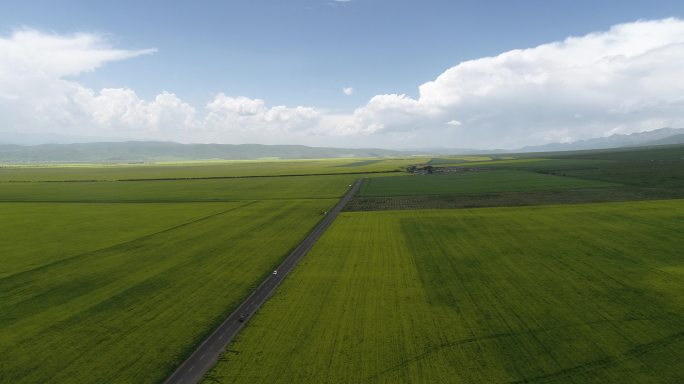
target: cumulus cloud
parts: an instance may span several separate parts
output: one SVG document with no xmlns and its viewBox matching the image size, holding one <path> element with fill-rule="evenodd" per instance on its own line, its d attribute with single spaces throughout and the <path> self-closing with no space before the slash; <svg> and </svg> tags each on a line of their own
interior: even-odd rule
<svg viewBox="0 0 684 384">
<path fill-rule="evenodd" d="M 244 97 L 230 97 L 220 92 L 206 107 L 209 112 L 205 120 L 205 127 L 209 130 L 225 132 L 281 133 L 305 130 L 315 127 L 321 117 L 320 113 L 313 108 L 299 106 L 294 108 L 282 106 L 267 107 L 264 100 Z"/>
<path fill-rule="evenodd" d="M 342 91 L 345 95 L 349 96 L 353 95 L 354 91 L 354 88 L 352 87 L 344 87 L 342 90 Z"/>
<path fill-rule="evenodd" d="M 115 100 L 115 96 L 128 95 L 129 106 L 140 105 L 141 101 L 133 102 L 129 99 L 136 96 L 131 90 L 103 90 L 97 97 L 93 92 L 74 81 L 66 80 L 71 76 L 94 70 L 109 62 L 128 59 L 138 56 L 154 53 L 155 49 L 135 50 L 123 50 L 111 48 L 101 36 L 92 34 L 78 34 L 66 36 L 42 33 L 34 30 L 25 29 L 16 31 L 7 37 L 0 37 L 0 122 L 2 129 L 8 131 L 78 133 L 97 133 L 101 126 L 91 122 L 101 122 L 109 109 L 109 116 L 122 111 L 120 103 L 123 99 Z M 132 129 L 140 128 L 136 122 L 130 121 Z M 108 105 L 107 101 L 117 101 L 120 105 Z M 118 118 L 125 120 L 129 117 L 119 116 Z"/>
<path fill-rule="evenodd" d="M 101 129 L 115 131 L 122 133 L 133 134 L 141 130 L 149 133 L 156 132 L 170 132 L 187 131 L 197 127 L 195 108 L 179 99 L 175 94 L 166 92 L 157 95 L 153 101 L 146 101 L 139 98 L 134 91 L 125 88 L 113 89 L 103 89 L 96 95 L 92 90 L 81 88 L 74 99 L 89 118 L 87 122 Z"/>
<path fill-rule="evenodd" d="M 221 92 L 203 106 L 192 106 L 171 92 L 164 92 L 149 100 L 143 100 L 130 88 L 89 89 L 72 79 L 78 74 L 96 69 L 108 63 L 154 53 L 154 49 L 136 50 L 114 49 L 102 36 L 91 34 L 57 35 L 23 29 L 0 39 L 0 131 L 42 132 L 165 139 L 185 141 L 298 143 L 326 145 L 421 146 L 439 145 L 511 148 L 553 141 L 567 141 L 605 135 L 654 129 L 666 126 L 684 127 L 684 77 L 681 69 L 684 65 L 684 21 L 672 18 L 615 25 L 607 30 L 524 49 L 511 50 L 495 56 L 461 62 L 419 87 L 416 97 L 395 93 L 377 95 L 349 114 L 334 114 L 309 106 L 269 106 L 263 99 L 229 96 Z M 342 89 L 344 94 L 353 94 L 353 87 Z"/>
<path fill-rule="evenodd" d="M 228 142 L 236 140 L 259 141 L 259 136 L 268 135 L 272 138 L 286 132 L 303 130 L 316 126 L 321 114 L 311 107 L 266 106 L 264 100 L 241 97 L 232 98 L 220 93 L 200 111 L 171 92 L 163 92 L 150 100 L 141 99 L 134 90 L 127 88 L 107 88 L 95 91 L 69 78 L 85 72 L 92 71 L 110 62 L 154 53 L 155 49 L 125 50 L 112 48 L 104 38 L 94 34 L 54 35 L 24 28 L 0 39 L 0 131 L 31 133 L 56 133 L 73 135 L 146 139 L 170 139 L 184 141 L 219 141 Z"/>
<path fill-rule="evenodd" d="M 352 119 L 342 130 L 345 134 L 368 133 L 380 134 L 384 132 L 415 130 L 441 137 L 452 134 L 451 139 L 468 145 L 513 147 L 530 143 L 560 140 L 565 141 L 615 133 L 621 133 L 684 125 L 684 77 L 681 69 L 684 65 L 684 21 L 672 19 L 641 21 L 613 26 L 609 30 L 526 49 L 508 51 L 496 56 L 463 62 L 447 70 L 434 80 L 420 85 L 417 99 L 395 94 L 374 96 L 367 105 L 356 110 Z M 443 121 L 460 122 L 458 132 L 445 131 Z"/>
</svg>

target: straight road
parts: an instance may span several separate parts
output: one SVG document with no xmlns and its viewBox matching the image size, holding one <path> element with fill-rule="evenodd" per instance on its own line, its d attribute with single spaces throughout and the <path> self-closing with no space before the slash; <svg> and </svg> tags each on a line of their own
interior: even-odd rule
<svg viewBox="0 0 684 384">
<path fill-rule="evenodd" d="M 254 290 L 236 310 L 231 313 L 228 317 L 166 380 L 164 384 L 192 384 L 199 383 L 207 372 L 213 367 L 224 350 L 259 307 L 272 295 L 277 287 L 287 275 L 308 252 L 319 238 L 332 223 L 340 212 L 360 187 L 362 180 L 358 179 L 338 203 L 283 262 L 277 267 L 277 274 L 271 274 Z"/>
</svg>

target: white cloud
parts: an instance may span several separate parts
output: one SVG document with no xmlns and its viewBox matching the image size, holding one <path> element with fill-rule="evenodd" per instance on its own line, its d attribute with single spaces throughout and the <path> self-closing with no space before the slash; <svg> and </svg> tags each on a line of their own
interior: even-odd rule
<svg viewBox="0 0 684 384">
<path fill-rule="evenodd" d="M 344 87 L 342 90 L 342 91 L 345 95 L 349 96 L 353 95 L 354 91 L 354 88 L 352 87 Z"/>
<path fill-rule="evenodd" d="M 301 106 L 289 107 L 281 105 L 271 107 L 267 106 L 264 100 L 244 97 L 231 97 L 219 92 L 206 106 L 207 114 L 201 124 L 202 128 L 200 136 L 187 137 L 184 141 L 197 141 L 197 139 L 214 142 L 279 144 L 286 143 L 290 144 L 300 143 L 311 135 L 321 120 L 322 114 L 314 108 Z"/>
<path fill-rule="evenodd" d="M 0 122 L 3 131 L 44 132 L 75 134 L 99 134 L 110 125 L 114 128 L 119 128 L 119 124 L 113 124 L 114 115 L 124 111 L 122 103 L 125 96 L 130 107 L 144 105 L 131 90 L 102 90 L 98 97 L 93 91 L 65 78 L 97 69 L 108 62 L 122 60 L 153 53 L 154 49 L 136 50 L 112 49 L 101 36 L 90 34 L 78 34 L 66 36 L 42 33 L 34 30 L 24 29 L 16 31 L 7 37 L 0 37 Z M 141 125 L 128 116 L 120 115 L 116 119 L 127 120 L 131 130 L 139 130 Z M 162 98 L 149 105 L 164 103 Z M 92 124 L 106 121 L 107 125 Z"/>
<path fill-rule="evenodd" d="M 157 95 L 154 100 L 149 102 L 141 99 L 131 89 L 102 89 L 96 96 L 90 89 L 80 89 L 74 100 L 81 106 L 86 115 L 90 117 L 89 122 L 93 125 L 105 130 L 131 134 L 140 133 L 141 130 L 147 134 L 159 132 L 172 132 L 187 131 L 197 127 L 195 116 L 195 108 L 179 99 L 175 94 L 166 92 Z"/>
<path fill-rule="evenodd" d="M 412 130 L 429 134 L 433 137 L 447 137 L 456 141 L 451 145 L 504 146 L 513 147 L 530 143 L 554 140 L 572 140 L 619 132 L 623 133 L 672 126 L 684 126 L 684 22 L 676 18 L 654 21 L 642 21 L 614 26 L 607 31 L 569 38 L 564 41 L 541 45 L 530 49 L 508 51 L 497 56 L 463 62 L 447 70 L 435 79 L 420 86 L 418 99 L 392 94 L 375 96 L 367 105 L 356 110 L 353 121 L 345 127 L 345 134 L 370 133 L 380 134 L 395 131 Z M 445 121 L 461 121 L 466 129 L 453 132 L 443 127 Z"/>
<path fill-rule="evenodd" d="M 245 97 L 230 97 L 220 92 L 206 107 L 209 112 L 205 120 L 205 129 L 222 132 L 249 132 L 258 134 L 279 133 L 284 133 L 309 129 L 315 127 L 321 118 L 320 113 L 313 108 L 300 106 L 292 108 L 284 106 L 267 107 L 264 101 L 260 99 L 252 99 Z"/>
<path fill-rule="evenodd" d="M 435 79 L 419 86 L 417 98 L 401 94 L 376 95 L 365 105 L 348 114 L 332 114 L 314 107 L 269 106 L 264 100 L 218 94 L 204 106 L 192 106 L 171 92 L 163 92 L 151 100 L 143 100 L 130 88 L 90 89 L 73 80 L 73 76 L 99 68 L 109 62 L 151 54 L 154 50 L 125 50 L 112 48 L 101 36 L 91 34 L 57 35 L 22 29 L 0 39 L 0 131 L 42 132 L 113 137 L 168 139 L 186 141 L 297 143 L 320 145 L 387 146 L 443 146 L 514 147 L 551 141 L 567 141 L 597 136 L 653 129 L 665 126 L 683 127 L 684 122 L 684 21 L 675 18 L 616 25 L 606 31 L 463 62 L 445 71 Z M 353 94 L 353 87 L 342 89 L 344 94 Z"/>
<path fill-rule="evenodd" d="M 102 36 L 82 33 L 66 36 L 42 33 L 31 29 L 16 30 L 9 38 L 0 38 L 0 79 L 7 80 L 8 75 L 17 76 L 52 78 L 58 78 L 95 70 L 107 62 L 123 60 L 142 55 L 155 53 L 155 49 L 133 50 L 122 50 L 110 48 Z"/>
</svg>

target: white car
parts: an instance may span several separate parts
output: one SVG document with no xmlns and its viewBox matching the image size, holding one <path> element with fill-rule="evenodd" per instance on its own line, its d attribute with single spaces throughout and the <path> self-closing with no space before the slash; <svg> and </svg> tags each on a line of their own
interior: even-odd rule
<svg viewBox="0 0 684 384">
<path fill-rule="evenodd" d="M 274 270 L 272 274 L 275 275 L 277 275 L 278 271 L 276 270 Z"/>
</svg>

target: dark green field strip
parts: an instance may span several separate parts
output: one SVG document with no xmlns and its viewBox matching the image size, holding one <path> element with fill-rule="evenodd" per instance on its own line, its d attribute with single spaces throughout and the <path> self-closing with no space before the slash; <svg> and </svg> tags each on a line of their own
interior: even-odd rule
<svg viewBox="0 0 684 384">
<path fill-rule="evenodd" d="M 684 189 L 684 145 L 659 147 L 595 151 L 580 151 L 572 153 L 558 153 L 544 155 L 555 157 L 546 159 L 521 159 L 480 163 L 478 166 L 500 169 L 506 168 L 548 173 L 585 179 L 603 181 L 637 187 L 679 189 Z"/>
<path fill-rule="evenodd" d="M 388 173 L 393 173 L 404 172 L 400 170 L 390 170 L 386 171 L 370 171 L 348 172 L 311 173 L 295 174 L 254 175 L 254 176 L 247 175 L 241 176 L 216 176 L 194 177 L 176 177 L 154 178 L 130 178 L 110 180 L 92 179 L 38 180 L 22 180 L 0 181 L 0 183 L 78 183 L 99 182 L 103 183 L 114 182 L 135 182 L 158 181 L 182 181 L 205 180 L 238 179 L 265 178 L 299 177 L 314 176 L 356 175 L 368 175 Z M 362 162 L 372 164 L 381 161 L 380 160 Z"/>
<path fill-rule="evenodd" d="M 411 196 L 370 197 L 354 197 L 346 207 L 345 211 L 371 211 L 394 210 L 473 208 L 486 207 L 573 204 L 626 201 L 677 199 L 684 199 L 684 190 L 677 189 L 620 187 L 604 187 L 600 188 L 576 189 L 561 189 L 545 191 L 503 192 L 478 194 Z"/>
<path fill-rule="evenodd" d="M 303 176 L 263 178 L 246 178 L 224 179 L 148 181 L 126 182 L 80 182 L 58 183 L 4 183 L 0 189 L 0 201 L 54 201 L 111 202 L 118 201 L 123 202 L 222 201 L 315 198 L 338 198 L 344 194 L 350 184 L 356 179 L 356 175 L 332 175 L 330 176 Z"/>
<path fill-rule="evenodd" d="M 0 381 L 15 383 L 52 382 L 61 383 L 124 382 L 149 383 L 162 381 L 187 355 L 250 291 L 308 232 L 321 218 L 320 211 L 330 209 L 336 199 L 277 202 L 257 202 L 212 212 L 143 236 L 73 258 L 0 279 Z"/>
<path fill-rule="evenodd" d="M 364 212 L 343 214 L 276 294 L 255 317 L 209 377 L 206 383 L 385 383 L 408 382 L 505 383 L 683 383 L 680 361 L 684 351 L 684 236 L 684 200 L 662 201 L 467 210 Z"/>
<path fill-rule="evenodd" d="M 84 200 L 28 200 L 24 201 L 8 200 L 4 201 L 0 199 L 0 203 L 9 204 L 84 204 L 88 205 L 107 204 L 150 204 L 154 205 L 175 204 L 210 204 L 233 203 L 239 203 L 255 201 L 290 201 L 313 200 L 330 200 L 332 197 L 304 197 L 300 198 L 294 197 L 283 197 L 281 198 L 262 198 L 258 199 L 244 198 L 220 199 L 220 198 L 204 200 L 174 200 L 158 199 L 154 200 L 150 199 L 130 200 L 104 200 L 100 199 Z"/>
<path fill-rule="evenodd" d="M 467 172 L 446 173 L 429 175 L 414 175 L 386 178 L 368 178 L 358 195 L 362 197 L 399 196 L 477 194 L 499 192 L 530 191 L 562 189 L 571 188 L 591 188 L 608 187 L 617 185 L 603 182 L 514 170 L 501 170 L 497 171 Z"/>
</svg>

